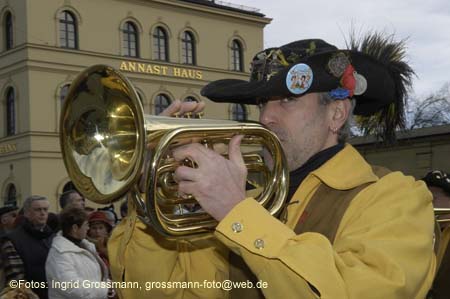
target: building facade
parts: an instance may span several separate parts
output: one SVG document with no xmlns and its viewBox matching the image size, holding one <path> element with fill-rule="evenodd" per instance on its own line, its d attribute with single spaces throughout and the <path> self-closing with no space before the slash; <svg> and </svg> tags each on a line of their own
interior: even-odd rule
<svg viewBox="0 0 450 299">
<path fill-rule="evenodd" d="M 257 119 L 259 113 L 255 107 L 213 103 L 200 96 L 200 89 L 209 81 L 225 78 L 248 79 L 251 56 L 263 48 L 263 29 L 271 20 L 256 10 L 215 1 L 201 0 L 47 0 L 43 1 L 27 0 L 0 0 L 0 197 L 0 205 L 15 203 L 20 206 L 26 197 L 35 193 L 49 197 L 52 211 L 58 211 L 57 200 L 69 181 L 61 155 L 59 141 L 59 121 L 61 108 L 70 85 L 78 73 L 91 65 L 105 64 L 121 70 L 131 81 L 137 90 L 146 114 L 157 114 L 175 99 L 206 102 L 205 118 L 228 119 Z"/>
</svg>

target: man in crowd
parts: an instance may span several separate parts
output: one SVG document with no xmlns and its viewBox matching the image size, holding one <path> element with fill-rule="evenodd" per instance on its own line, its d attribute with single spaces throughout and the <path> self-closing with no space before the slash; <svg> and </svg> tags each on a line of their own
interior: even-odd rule
<svg viewBox="0 0 450 299">
<path fill-rule="evenodd" d="M 47 299 L 47 288 L 38 284 L 46 283 L 45 264 L 54 234 L 52 230 L 46 225 L 48 216 L 49 202 L 47 198 L 39 195 L 33 195 L 26 199 L 23 206 L 25 221 L 15 230 L 6 236 L 2 248 L 4 258 L 6 281 L 25 279 L 26 281 L 35 283 L 32 289 L 41 299 Z"/>
<path fill-rule="evenodd" d="M 85 199 L 77 190 L 71 189 L 61 194 L 59 201 L 61 209 L 65 209 L 67 207 L 77 207 L 83 209 L 85 208 Z"/>
<path fill-rule="evenodd" d="M 403 44 L 374 33 L 351 45 L 352 50 L 341 50 L 319 39 L 302 40 L 257 53 L 253 60 L 250 82 L 233 79 L 214 81 L 201 90 L 203 95 L 214 101 L 259 105 L 261 122 L 279 137 L 291 172 L 288 199 L 281 221 L 273 216 L 252 198 L 245 195 L 247 171 L 240 152 L 241 135 L 233 137 L 229 144 L 228 159 L 199 144 L 189 144 L 175 149 L 173 155 L 178 162 L 188 157 L 196 162 L 198 168 L 178 167 L 175 173 L 180 195 L 192 194 L 206 212 L 219 222 L 214 234 L 183 240 L 172 240 L 159 235 L 140 221 L 132 201 L 129 216 L 116 227 L 109 244 L 113 280 L 145 282 L 151 281 L 192 282 L 253 281 L 261 281 L 268 287 L 234 289 L 229 293 L 219 288 L 198 287 L 186 288 L 157 288 L 144 292 L 133 289 L 119 289 L 122 298 L 375 298 L 401 299 L 424 298 L 431 284 L 435 268 L 435 257 L 433 253 L 433 209 L 430 195 L 424 183 L 399 173 L 371 167 L 351 145 L 344 143 L 352 113 L 366 117 L 364 122 L 391 140 L 396 127 L 402 124 L 403 105 L 413 72 L 405 62 Z M 169 107 L 165 114 L 170 116 L 176 108 Z M 300 85 L 297 78 L 304 78 Z M 148 271 L 157 267 L 159 271 Z"/>
</svg>

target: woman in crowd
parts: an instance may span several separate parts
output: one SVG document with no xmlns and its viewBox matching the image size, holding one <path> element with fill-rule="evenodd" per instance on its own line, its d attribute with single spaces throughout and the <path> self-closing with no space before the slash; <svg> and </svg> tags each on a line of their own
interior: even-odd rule
<svg viewBox="0 0 450 299">
<path fill-rule="evenodd" d="M 114 296 L 114 291 L 104 287 L 99 287 L 102 283 L 107 281 L 109 276 L 107 267 L 97 253 L 94 244 L 86 240 L 87 233 L 89 226 L 87 215 L 82 209 L 74 207 L 63 211 L 60 215 L 60 222 L 61 230 L 54 239 L 46 263 L 46 272 L 49 290 L 49 299 L 65 298 L 76 299 L 105 299 Z"/>
<path fill-rule="evenodd" d="M 98 253 L 104 262 L 109 266 L 108 256 L 107 249 L 107 243 L 112 230 L 112 223 L 107 217 L 104 211 L 95 211 L 89 215 L 89 220 L 88 218 L 89 226 L 88 237 L 90 241 L 94 243 L 96 247 Z"/>
</svg>

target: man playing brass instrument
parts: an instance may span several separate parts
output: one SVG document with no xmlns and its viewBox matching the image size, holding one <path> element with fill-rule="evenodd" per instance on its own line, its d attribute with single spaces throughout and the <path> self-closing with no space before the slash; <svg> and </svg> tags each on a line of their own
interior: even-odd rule
<svg viewBox="0 0 450 299">
<path fill-rule="evenodd" d="M 238 80 L 222 80 L 211 82 L 202 90 L 202 94 L 213 101 L 260 105 L 260 121 L 279 137 L 288 161 L 290 176 L 288 203 L 279 219 L 272 216 L 252 198 L 246 198 L 245 187 L 247 172 L 240 153 L 240 136 L 234 136 L 229 145 L 229 160 L 198 144 L 184 145 L 174 150 L 174 157 L 181 161 L 187 157 L 197 162 L 198 168 L 179 167 L 174 174 L 181 194 L 193 194 L 204 210 L 219 221 L 215 233 L 184 240 L 168 240 L 138 220 L 131 202 L 129 215 L 114 231 L 109 244 L 113 280 L 139 282 L 142 289 L 118 289 L 121 298 L 381 298 L 398 299 L 424 298 L 431 284 L 435 269 L 435 256 L 433 252 L 433 236 L 434 222 L 431 196 L 424 184 L 400 173 L 370 166 L 352 146 L 344 143 L 352 113 L 361 116 L 361 121 L 386 138 L 392 138 L 395 129 L 402 124 L 403 107 L 413 70 L 404 62 L 404 44 L 374 33 L 359 41 L 352 41 L 351 50 L 341 50 L 319 39 L 301 40 L 276 48 L 267 49 L 256 54 L 253 60 L 250 82 Z M 261 288 L 234 287 L 230 292 L 206 282 L 223 282 L 228 279 L 234 282 L 251 282 Z M 199 282 L 197 286 L 173 287 L 175 282 Z M 178 107 L 169 107 L 168 116 L 178 109 L 188 110 L 177 102 Z"/>
</svg>

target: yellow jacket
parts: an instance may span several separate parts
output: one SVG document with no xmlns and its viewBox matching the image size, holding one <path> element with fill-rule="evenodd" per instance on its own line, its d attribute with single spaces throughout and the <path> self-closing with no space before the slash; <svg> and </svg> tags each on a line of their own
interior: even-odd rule
<svg viewBox="0 0 450 299">
<path fill-rule="evenodd" d="M 185 281 L 222 281 L 228 278 L 228 248 L 242 256 L 249 267 L 267 287 L 262 289 L 266 298 L 317 298 L 309 286 L 314 286 L 324 299 L 331 298 L 422 299 L 430 288 L 434 274 L 436 260 L 433 251 L 434 220 L 431 195 L 423 182 L 419 182 L 396 171 L 380 179 L 374 175 L 370 167 L 351 145 L 347 145 L 344 149 L 318 169 L 309 174 L 291 199 L 300 203 L 288 206 L 288 219 L 286 225 L 273 217 L 252 198 L 248 198 L 239 204 L 219 223 L 214 236 L 208 236 L 191 241 L 168 241 L 148 229 L 137 219 L 133 211 L 130 217 L 115 229 L 109 245 L 113 278 L 120 281 L 124 272 L 126 281 L 138 281 L 143 284 L 155 281 L 162 282 Z M 315 233 L 295 234 L 293 230 L 310 199 L 322 182 L 337 190 L 350 189 L 369 182 L 375 182 L 358 194 L 350 204 L 340 223 L 333 245 L 322 235 Z M 227 298 L 227 292 L 220 289 L 190 288 L 164 288 L 149 291 L 126 288 L 120 290 L 123 298 Z"/>
</svg>

